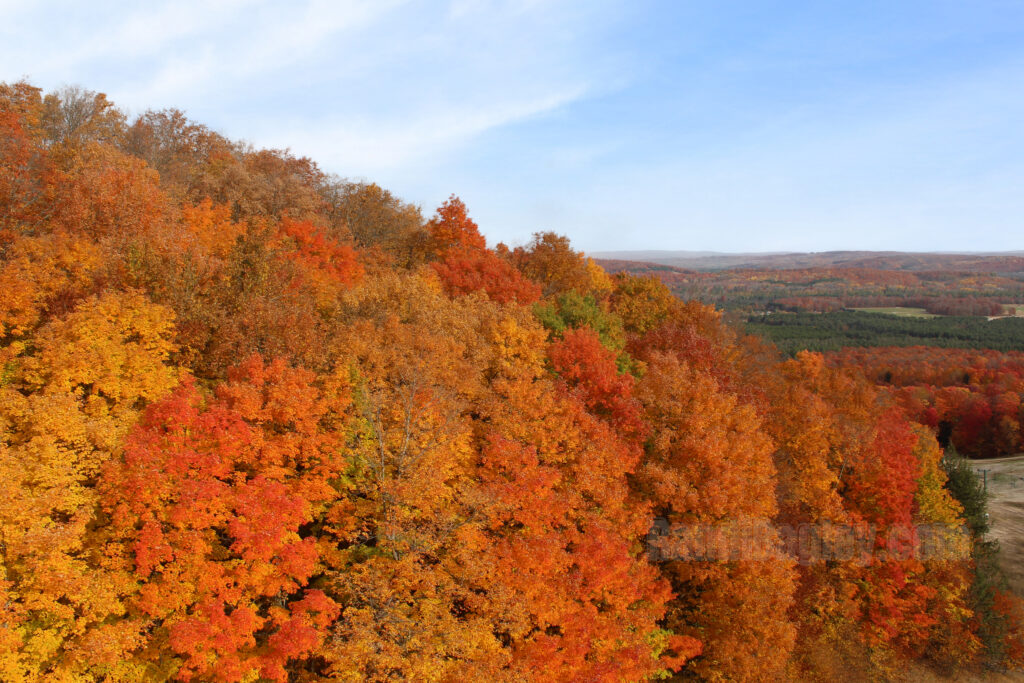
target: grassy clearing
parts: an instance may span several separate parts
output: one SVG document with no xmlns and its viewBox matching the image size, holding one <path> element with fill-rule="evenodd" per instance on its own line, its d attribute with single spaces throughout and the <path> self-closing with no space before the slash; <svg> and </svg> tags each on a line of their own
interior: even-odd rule
<svg viewBox="0 0 1024 683">
<path fill-rule="evenodd" d="M 1003 308 L 1005 315 L 1009 315 L 1024 316 L 1024 303 L 1012 303 L 1010 304 L 1001 304 Z"/>
<path fill-rule="evenodd" d="M 935 318 L 940 316 L 927 312 L 924 308 L 901 307 L 869 307 L 865 308 L 853 308 L 852 310 L 861 312 L 887 314 L 906 317 L 925 318 Z"/>
</svg>

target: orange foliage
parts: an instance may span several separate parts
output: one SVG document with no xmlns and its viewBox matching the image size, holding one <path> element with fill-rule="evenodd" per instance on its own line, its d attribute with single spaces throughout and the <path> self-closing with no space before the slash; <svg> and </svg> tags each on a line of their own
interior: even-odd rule
<svg viewBox="0 0 1024 683">
<path fill-rule="evenodd" d="M 602 269 L 580 253 L 573 250 L 567 238 L 550 232 L 534 234 L 534 238 L 526 248 L 520 247 L 511 252 L 512 261 L 525 276 L 541 286 L 543 296 L 574 291 L 584 294 L 607 295 L 612 289 L 611 279 Z"/>
<path fill-rule="evenodd" d="M 108 146 L 97 143 L 90 143 L 73 153 L 54 173 L 48 189 L 52 209 L 51 224 L 63 231 L 98 240 L 106 238 L 123 241 L 130 235 L 151 233 L 169 217 L 170 209 L 166 197 L 160 190 L 157 173 L 140 160 L 123 154 Z"/>
<path fill-rule="evenodd" d="M 38 129 L 42 106 L 39 89 L 22 82 L 11 85 L 0 84 L 0 248 L 15 233 L 26 229 L 45 217 L 44 193 L 49 171 L 49 157 L 40 143 Z"/>
<path fill-rule="evenodd" d="M 208 254 L 222 258 L 227 255 L 237 239 L 245 233 L 246 227 L 244 223 L 237 223 L 232 220 L 230 207 L 223 205 L 215 206 L 208 198 L 195 205 L 186 204 L 181 207 L 182 221 L 188 234 L 199 243 Z"/>
<path fill-rule="evenodd" d="M 486 241 L 479 231 L 477 224 L 468 216 L 466 206 L 456 195 L 451 195 L 437 210 L 434 217 L 428 222 L 426 227 L 431 237 L 432 247 L 435 254 L 440 254 L 447 250 L 455 248 L 463 248 L 471 250 L 482 250 L 486 248 Z"/>
</svg>

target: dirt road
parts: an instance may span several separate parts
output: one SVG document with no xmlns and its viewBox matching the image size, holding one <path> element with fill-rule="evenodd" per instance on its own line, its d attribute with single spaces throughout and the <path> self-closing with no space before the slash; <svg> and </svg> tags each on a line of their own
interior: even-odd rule
<svg viewBox="0 0 1024 683">
<path fill-rule="evenodd" d="M 1001 548 L 1001 563 L 1014 592 L 1024 598 L 1024 454 L 1005 458 L 973 461 L 972 465 L 979 474 L 984 472 L 990 497 L 988 506 L 991 526 L 990 537 L 999 541 Z"/>
</svg>

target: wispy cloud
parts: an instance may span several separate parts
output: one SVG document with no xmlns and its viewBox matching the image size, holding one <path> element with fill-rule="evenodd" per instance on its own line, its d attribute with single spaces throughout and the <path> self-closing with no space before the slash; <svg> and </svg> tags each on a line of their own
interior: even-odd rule
<svg viewBox="0 0 1024 683">
<path fill-rule="evenodd" d="M 361 0 L 343 3 L 314 0 L 302 6 L 297 4 L 270 6 L 266 4 L 235 8 L 234 17 L 238 27 L 223 26 L 216 36 L 202 41 L 193 51 L 169 53 L 153 74 L 141 81 L 136 89 L 137 97 L 165 101 L 174 97 L 193 96 L 232 85 L 274 89 L 273 78 L 284 77 L 294 68 L 302 69 L 304 63 L 332 42 L 343 45 L 350 40 L 348 34 L 377 25 L 394 10 L 404 4 L 404 0 Z M 326 54 L 345 51 L 334 49 Z"/>
<path fill-rule="evenodd" d="M 310 129 L 296 127 L 269 133 L 270 124 L 254 139 L 259 144 L 278 148 L 289 147 L 299 153 L 314 157 L 329 167 L 346 170 L 348 175 L 372 177 L 376 173 L 430 160 L 436 163 L 439 157 L 451 154 L 469 141 L 490 130 L 547 114 L 575 101 L 587 93 L 586 85 L 581 85 L 562 92 L 553 92 L 533 98 L 511 97 L 495 102 L 455 102 L 424 112 L 410 112 L 409 116 L 378 120 L 360 117 L 335 121 L 327 126 Z"/>
<path fill-rule="evenodd" d="M 51 19 L 42 8 L 24 12 L 21 45 L 8 47 L 32 67 L 29 73 L 47 87 L 71 81 L 105 89 L 120 103 L 137 111 L 147 106 L 176 106 L 214 119 L 205 121 L 256 143 L 296 149 L 343 173 L 372 174 L 446 153 L 489 131 L 556 111 L 592 93 L 603 78 L 589 52 L 595 43 L 589 28 L 602 17 L 601 3 L 537 0 L 457 0 L 444 4 L 406 0 L 310 0 L 300 3 L 278 3 L 265 0 L 222 0 L 218 2 L 189 1 L 135 5 L 98 3 L 88 15 L 69 7 L 67 21 L 53 23 L 54 40 L 64 40 L 61 49 L 32 49 L 31 40 Z M 88 82 L 89 73 L 102 73 L 102 84 Z"/>
</svg>

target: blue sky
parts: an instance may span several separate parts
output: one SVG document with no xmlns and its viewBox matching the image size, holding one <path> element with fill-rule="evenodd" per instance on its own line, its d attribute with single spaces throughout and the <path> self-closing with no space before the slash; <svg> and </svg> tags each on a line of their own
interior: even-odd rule
<svg viewBox="0 0 1024 683">
<path fill-rule="evenodd" d="M 429 212 L 452 192 L 463 197 L 489 240 L 520 244 L 538 229 L 565 233 L 583 250 L 660 249 L 738 251 L 817 251 L 834 249 L 983 250 L 1024 249 L 1024 2 L 975 0 L 728 2 L 567 0 L 325 1 L 35 2 L 0 0 L 0 80 L 29 79 L 46 90 L 73 83 L 104 92 L 130 112 L 174 106 L 224 134 L 261 146 L 288 147 L 346 178 L 374 180 Z"/>
</svg>

